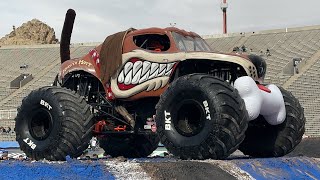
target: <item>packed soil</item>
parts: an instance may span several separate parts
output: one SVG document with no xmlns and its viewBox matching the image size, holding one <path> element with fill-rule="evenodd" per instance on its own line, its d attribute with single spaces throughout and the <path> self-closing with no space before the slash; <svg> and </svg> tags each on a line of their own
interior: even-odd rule
<svg viewBox="0 0 320 180">
<path fill-rule="evenodd" d="M 140 165 L 144 170 L 152 179 L 159 180 L 167 180 L 171 179 L 184 180 L 195 180 L 193 179 L 202 180 L 208 180 L 217 179 L 232 180 L 237 179 L 218 167 L 214 166 L 211 164 L 205 162 L 185 161 L 181 161 L 179 162 L 155 162 L 141 163 Z"/>
<path fill-rule="evenodd" d="M 306 138 L 301 141 L 301 142 L 292 152 L 287 155 L 287 156 L 291 157 L 296 156 L 305 156 L 309 157 L 320 158 L 320 138 Z"/>
</svg>

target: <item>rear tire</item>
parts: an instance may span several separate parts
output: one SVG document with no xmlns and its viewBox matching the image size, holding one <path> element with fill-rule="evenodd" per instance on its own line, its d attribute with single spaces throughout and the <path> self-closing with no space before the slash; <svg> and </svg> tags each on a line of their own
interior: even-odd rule
<svg viewBox="0 0 320 180">
<path fill-rule="evenodd" d="M 110 135 L 105 139 L 103 139 L 99 140 L 100 147 L 104 149 L 106 155 L 112 155 L 110 156 L 115 157 L 122 156 L 128 158 L 137 158 L 146 157 L 150 155 L 158 146 L 159 142 L 159 139 L 157 135 L 153 133 L 149 134 L 141 135 L 143 134 L 135 135 L 137 134 L 127 135 Z"/>
<path fill-rule="evenodd" d="M 286 113 L 286 117 L 285 121 L 281 124 L 277 125 L 272 125 L 268 124 L 266 120 L 261 115 L 256 119 L 250 122 L 246 135 L 245 139 L 239 148 L 245 155 L 249 155 L 253 157 L 278 157 L 283 156 L 291 152 L 300 142 L 305 131 L 305 121 L 304 112 L 298 100 L 289 92 L 280 87 L 285 103 Z"/>
<path fill-rule="evenodd" d="M 223 159 L 227 157 L 237 149 L 239 145 L 244 139 L 248 116 L 244 103 L 237 91 L 228 83 L 214 77 L 208 75 L 196 74 L 192 74 L 181 77 L 174 81 L 162 95 L 156 108 L 157 112 L 156 115 L 157 131 L 160 137 L 162 144 L 174 155 L 182 159 Z"/>
<path fill-rule="evenodd" d="M 32 91 L 22 102 L 22 104 L 18 111 L 15 128 L 16 134 L 16 139 L 20 146 L 21 150 L 25 152 L 27 156 L 35 160 L 39 160 L 44 158 L 50 160 L 64 160 L 67 155 L 74 158 L 80 156 L 87 147 L 92 135 L 92 130 L 93 126 L 92 117 L 89 106 L 84 99 L 77 94 L 67 89 L 58 87 L 45 87 Z"/>
</svg>

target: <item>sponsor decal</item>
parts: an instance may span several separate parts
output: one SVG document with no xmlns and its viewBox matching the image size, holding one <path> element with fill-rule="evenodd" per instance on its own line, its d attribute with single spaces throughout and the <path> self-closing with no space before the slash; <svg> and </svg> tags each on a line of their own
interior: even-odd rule
<svg viewBox="0 0 320 180">
<path fill-rule="evenodd" d="M 71 63 L 62 70 L 62 74 L 64 74 L 70 69 L 74 66 L 78 65 L 87 66 L 89 69 L 92 65 L 93 64 L 84 60 L 78 60 L 80 61 L 75 61 Z"/>
<path fill-rule="evenodd" d="M 90 68 L 92 65 L 91 63 L 83 60 L 79 60 L 78 63 L 80 65 L 84 65 Z"/>
<path fill-rule="evenodd" d="M 165 130 L 171 130 L 171 116 L 170 112 L 164 111 L 165 119 Z"/>
<path fill-rule="evenodd" d="M 73 66 L 77 65 L 79 63 L 77 62 L 73 62 L 70 64 L 62 70 L 62 74 L 64 74 Z"/>
<path fill-rule="evenodd" d="M 207 100 L 205 100 L 204 102 L 203 100 L 204 109 L 205 107 L 206 118 L 207 120 L 211 120 L 210 112 L 209 107 Z"/>
<path fill-rule="evenodd" d="M 36 143 L 35 145 L 34 143 L 31 139 L 27 138 L 22 140 L 27 144 L 27 145 L 31 147 L 32 150 L 33 148 L 33 151 L 36 147 Z"/>
<path fill-rule="evenodd" d="M 52 106 L 47 102 L 41 99 L 40 102 L 40 104 L 44 106 L 50 111 L 52 108 Z"/>
</svg>

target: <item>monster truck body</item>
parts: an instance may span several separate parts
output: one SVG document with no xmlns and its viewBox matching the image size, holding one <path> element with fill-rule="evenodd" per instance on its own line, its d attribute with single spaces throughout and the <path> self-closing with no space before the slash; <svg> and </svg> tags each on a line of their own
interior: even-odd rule
<svg viewBox="0 0 320 180">
<path fill-rule="evenodd" d="M 199 35 L 173 27 L 165 28 L 151 28 L 139 30 L 131 29 L 108 36 L 104 42 L 80 58 L 70 59 L 69 47 L 75 14 L 74 10 L 68 10 L 61 38 L 60 52 L 61 56 L 61 69 L 54 82 L 55 87 L 45 87 L 33 92 L 24 99 L 16 120 L 17 141 L 28 156 L 39 159 L 63 160 L 67 154 L 77 158 L 87 146 L 91 136 L 97 136 L 101 147 L 111 156 L 146 157 L 155 150 L 160 140 L 171 153 L 183 159 L 203 159 L 210 158 L 219 159 L 227 157 L 239 147 L 246 154 L 259 157 L 281 156 L 291 151 L 300 142 L 304 129 L 304 118 L 301 106 L 288 92 L 275 86 L 262 86 L 266 70 L 265 60 L 255 55 L 213 53 L 205 41 Z M 246 137 L 247 132 L 256 134 Z M 277 97 L 278 101 L 269 100 Z M 282 113 L 289 109 L 290 113 Z M 269 147 L 263 147 L 264 142 Z M 287 128 L 293 124 L 294 128 Z M 262 144 L 260 138 L 264 139 Z M 266 138 L 270 134 L 271 138 Z"/>
<path fill-rule="evenodd" d="M 116 98 L 124 98 L 128 100 L 138 99 L 153 96 L 158 97 L 164 92 L 171 81 L 180 76 L 192 73 L 201 73 L 212 74 L 217 73 L 226 80 L 235 80 L 237 76 L 242 76 L 247 75 L 260 82 L 255 66 L 248 57 L 234 54 L 226 54 L 212 53 L 209 46 L 199 35 L 172 27 L 166 29 L 157 28 L 153 28 L 138 30 L 130 30 L 125 34 L 123 42 L 117 42 L 123 44 L 122 49 L 122 56 L 120 65 L 111 77 L 109 81 L 102 81 L 101 66 L 103 64 L 100 53 L 102 45 L 95 48 L 82 58 L 65 61 L 61 66 L 61 74 L 59 78 L 62 80 L 67 74 L 83 71 L 93 75 L 102 83 L 106 93 L 113 96 L 108 96 L 109 99 Z M 107 54 L 107 58 L 102 60 L 108 63 L 113 63 L 112 54 L 109 59 Z M 158 44 L 163 49 L 150 46 L 149 41 L 154 44 Z M 186 69 L 188 68 L 198 68 L 196 69 Z M 113 38 L 114 34 L 109 37 Z M 188 47 L 184 47 L 188 44 Z"/>
</svg>

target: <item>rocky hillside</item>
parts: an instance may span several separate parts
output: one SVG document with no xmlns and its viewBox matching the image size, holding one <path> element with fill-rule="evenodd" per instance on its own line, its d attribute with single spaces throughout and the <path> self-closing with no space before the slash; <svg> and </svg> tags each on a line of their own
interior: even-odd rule
<svg viewBox="0 0 320 180">
<path fill-rule="evenodd" d="M 34 20 L 29 21 L 21 26 L 17 28 L 16 29 L 13 25 L 13 30 L 11 33 L 0 39 L 0 46 L 9 45 L 23 45 L 44 44 L 54 44 L 58 42 L 56 38 L 54 29 L 49 26 L 46 24 L 36 19 L 32 19 Z"/>
</svg>

